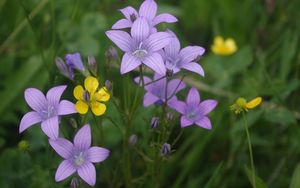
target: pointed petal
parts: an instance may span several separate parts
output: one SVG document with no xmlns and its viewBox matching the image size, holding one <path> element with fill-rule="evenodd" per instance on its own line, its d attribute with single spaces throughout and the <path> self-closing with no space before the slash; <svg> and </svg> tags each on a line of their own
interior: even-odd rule
<svg viewBox="0 0 300 188">
<path fill-rule="evenodd" d="M 180 51 L 180 55 L 182 59 L 183 64 L 184 63 L 188 63 L 193 61 L 198 57 L 203 55 L 205 51 L 205 49 L 199 46 L 189 46 L 184 48 Z"/>
<path fill-rule="evenodd" d="M 199 126 L 203 128 L 211 130 L 210 129 L 212 128 L 211 123 L 209 118 L 204 116 L 204 117 L 199 120 L 198 119 L 195 123 Z"/>
<path fill-rule="evenodd" d="M 161 100 L 156 96 L 154 95 L 149 92 L 148 92 L 144 95 L 143 104 L 145 107 L 146 107 L 151 105 L 159 100 Z"/>
<path fill-rule="evenodd" d="M 96 182 L 96 171 L 94 165 L 91 163 L 85 163 L 85 164 L 79 167 L 77 171 L 78 171 L 78 175 L 87 183 L 91 186 L 94 186 Z"/>
<path fill-rule="evenodd" d="M 77 113 L 77 109 L 76 111 L 75 106 L 72 102 L 66 100 L 62 100 L 59 104 L 58 109 L 58 115 L 66 115 L 70 114 Z"/>
<path fill-rule="evenodd" d="M 152 20 L 155 16 L 157 11 L 157 5 L 155 1 L 153 0 L 145 0 L 142 4 L 139 10 L 139 15 L 142 16 L 146 17 L 148 20 Z"/>
<path fill-rule="evenodd" d="M 105 113 L 106 109 L 106 105 L 103 104 L 99 102 L 92 102 L 91 105 L 91 109 L 93 113 L 97 116 L 103 115 Z"/>
<path fill-rule="evenodd" d="M 176 79 L 171 80 L 168 84 L 168 97 L 170 97 L 175 94 L 177 93 L 186 87 L 186 85 L 182 80 Z"/>
<path fill-rule="evenodd" d="M 131 28 L 131 35 L 136 42 L 139 43 L 141 42 L 149 36 L 150 29 L 147 19 L 143 17 L 139 18 L 133 23 L 133 24 Z"/>
<path fill-rule="evenodd" d="M 170 30 L 166 31 L 174 37 L 170 40 L 170 42 L 164 49 L 164 50 L 166 54 L 166 56 L 172 57 L 172 58 L 176 59 L 179 53 L 180 49 L 180 43 L 176 35 Z"/>
<path fill-rule="evenodd" d="M 132 24 L 128 19 L 121 19 L 117 21 L 112 27 L 112 29 L 120 29 L 129 28 L 133 25 Z"/>
<path fill-rule="evenodd" d="M 119 47 L 122 51 L 127 52 L 131 51 L 131 42 L 132 40 L 130 36 L 127 32 L 123 31 L 113 30 L 111 30 L 106 32 L 107 37 Z"/>
<path fill-rule="evenodd" d="M 57 86 L 52 88 L 47 92 L 46 97 L 49 103 L 53 105 L 54 106 L 58 104 L 60 100 L 61 96 L 65 90 L 67 86 L 65 85 L 61 85 L 63 86 Z"/>
<path fill-rule="evenodd" d="M 33 125 L 42 121 L 42 119 L 38 113 L 33 111 L 31 112 L 29 112 L 24 115 L 21 120 L 19 128 L 19 133 L 21 133 L 25 130 Z"/>
<path fill-rule="evenodd" d="M 153 19 L 153 24 L 154 26 L 161 23 L 173 23 L 178 21 L 176 17 L 172 15 L 167 13 L 162 13 L 164 14 L 160 14 Z"/>
<path fill-rule="evenodd" d="M 98 147 L 92 147 L 88 150 L 87 155 L 87 157 L 90 162 L 96 163 L 104 161 L 109 155 L 110 151 L 104 148 Z"/>
<path fill-rule="evenodd" d="M 200 113 L 204 115 L 206 115 L 210 112 L 217 106 L 218 102 L 215 100 L 205 100 L 199 104 Z"/>
<path fill-rule="evenodd" d="M 127 7 L 126 7 L 122 9 L 120 9 L 120 12 L 129 20 L 131 20 L 131 15 L 135 15 L 133 16 L 138 17 L 138 13 L 133 7 L 129 6 Z"/>
<path fill-rule="evenodd" d="M 173 37 L 172 36 L 172 35 L 166 32 L 158 32 L 149 36 L 149 38 L 145 41 L 145 45 L 148 49 L 151 52 L 155 52 L 162 49 L 163 48 L 168 45 Z"/>
<path fill-rule="evenodd" d="M 89 148 L 91 145 L 91 129 L 89 124 L 87 124 L 83 126 L 76 134 L 74 138 L 74 145 L 77 149 L 81 150 L 85 150 Z"/>
<path fill-rule="evenodd" d="M 181 68 L 194 72 L 202 76 L 206 75 L 204 73 L 204 72 L 203 68 L 197 63 L 193 62 L 189 63 L 185 63 Z"/>
<path fill-rule="evenodd" d="M 72 163 L 73 162 L 67 161 L 69 160 L 64 160 L 59 166 L 56 172 L 55 177 L 55 181 L 57 182 L 61 181 L 65 179 L 74 173 L 76 170 Z"/>
<path fill-rule="evenodd" d="M 25 99 L 28 105 L 34 110 L 38 112 L 42 111 L 44 107 L 47 103 L 46 99 L 44 95 L 40 90 L 33 88 L 27 88 L 24 93 Z"/>
<path fill-rule="evenodd" d="M 193 124 L 193 121 L 192 121 L 188 119 L 184 116 L 181 116 L 181 128 L 183 128 L 189 126 Z"/>
<path fill-rule="evenodd" d="M 182 114 L 185 114 L 186 104 L 184 102 L 177 100 L 173 100 L 169 102 L 168 105 L 172 108 L 178 112 Z"/>
<path fill-rule="evenodd" d="M 53 139 L 57 139 L 59 134 L 59 127 L 58 116 L 53 116 L 55 117 L 52 117 L 43 121 L 41 125 L 41 127 L 43 131 L 49 138 Z"/>
<path fill-rule="evenodd" d="M 125 53 L 123 56 L 120 70 L 120 73 L 123 74 L 127 73 L 133 70 L 139 66 L 141 65 L 141 61 L 134 56 L 129 53 Z"/>
<path fill-rule="evenodd" d="M 72 155 L 73 149 L 73 145 L 70 141 L 63 138 L 57 138 L 56 140 L 50 139 L 49 138 L 49 143 L 52 147 L 59 155 L 65 159 L 67 159 L 71 157 Z"/>
<path fill-rule="evenodd" d="M 160 54 L 158 53 L 154 53 L 144 58 L 143 63 L 144 64 L 150 68 L 157 73 L 161 75 L 165 75 L 166 73 L 166 68 L 162 58 Z"/>
<path fill-rule="evenodd" d="M 186 101 L 188 105 L 198 105 L 200 102 L 200 97 L 199 93 L 197 89 L 193 87 L 194 88 L 191 88 L 188 94 Z"/>
</svg>

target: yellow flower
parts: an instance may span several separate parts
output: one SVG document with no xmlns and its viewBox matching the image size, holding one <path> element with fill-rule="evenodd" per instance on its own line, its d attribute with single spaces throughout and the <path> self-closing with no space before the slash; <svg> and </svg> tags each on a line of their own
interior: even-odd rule
<svg viewBox="0 0 300 188">
<path fill-rule="evenodd" d="M 246 113 L 249 110 L 254 108 L 261 104 L 262 100 L 262 98 L 260 97 L 256 97 L 256 98 L 248 102 L 247 103 L 246 99 L 242 98 L 238 98 L 234 104 L 230 106 L 230 110 L 234 111 L 234 113 L 238 114 L 245 111 Z"/>
<path fill-rule="evenodd" d="M 229 38 L 225 40 L 221 36 L 217 36 L 214 38 L 214 42 L 212 46 L 211 47 L 212 52 L 217 55 L 221 55 L 225 56 L 230 55 L 236 52 L 237 51 L 237 47 L 235 41 L 231 38 Z"/>
<path fill-rule="evenodd" d="M 91 108 L 92 112 L 97 116 L 99 116 L 105 113 L 106 109 L 106 105 L 101 102 L 107 102 L 110 98 L 110 96 L 105 87 L 102 87 L 102 88 L 98 90 L 99 83 L 97 79 L 95 77 L 89 76 L 84 81 L 84 88 L 80 85 L 76 86 L 74 89 L 73 93 L 74 97 L 78 100 L 75 106 L 76 110 L 81 114 L 85 114 L 87 113 L 89 108 Z"/>
</svg>

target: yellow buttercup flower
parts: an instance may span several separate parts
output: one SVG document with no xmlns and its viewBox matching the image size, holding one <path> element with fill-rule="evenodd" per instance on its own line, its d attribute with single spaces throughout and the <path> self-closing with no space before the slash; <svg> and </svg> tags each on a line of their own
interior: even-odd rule
<svg viewBox="0 0 300 188">
<path fill-rule="evenodd" d="M 238 114 L 245 111 L 246 113 L 249 110 L 254 108 L 261 104 L 262 100 L 262 98 L 260 97 L 256 97 L 256 98 L 248 102 L 247 103 L 246 99 L 242 98 L 238 98 L 233 105 L 230 106 L 230 110 L 234 111 L 234 113 Z"/>
<path fill-rule="evenodd" d="M 212 50 L 214 54 L 219 55 L 225 56 L 230 55 L 236 52 L 237 51 L 237 47 L 235 41 L 231 38 L 229 38 L 225 40 L 221 36 L 217 36 L 214 38 L 214 42 L 212 46 L 211 45 L 211 50 Z"/>
<path fill-rule="evenodd" d="M 105 113 L 106 109 L 106 105 L 101 102 L 107 102 L 110 98 L 110 96 L 107 91 L 106 87 L 103 87 L 98 90 L 99 83 L 97 79 L 95 77 L 89 76 L 84 81 L 84 88 L 80 85 L 76 86 L 74 89 L 73 93 L 74 97 L 78 100 L 75 106 L 76 110 L 81 114 L 85 114 L 87 113 L 89 108 L 91 109 L 93 113 L 97 116 L 99 116 Z"/>
</svg>

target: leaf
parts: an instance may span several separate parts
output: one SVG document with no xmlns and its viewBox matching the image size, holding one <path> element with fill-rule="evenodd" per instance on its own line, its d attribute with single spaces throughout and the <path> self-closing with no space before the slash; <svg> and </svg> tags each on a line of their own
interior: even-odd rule
<svg viewBox="0 0 300 188">
<path fill-rule="evenodd" d="M 255 182 L 256 188 L 268 188 L 268 187 L 264 181 L 259 177 L 256 175 L 255 178 Z M 244 170 L 245 168 L 245 172 L 252 186 L 253 188 L 254 186 L 253 187 L 254 183 L 253 181 L 252 183 L 252 172 L 245 164 Z"/>
<path fill-rule="evenodd" d="M 291 181 L 289 188 L 299 188 L 300 182 L 300 163 L 298 163 L 294 171 Z"/>
<path fill-rule="evenodd" d="M 265 119 L 273 123 L 286 125 L 296 123 L 296 120 L 293 113 L 286 108 L 282 107 L 278 107 L 280 108 L 275 108 L 267 110 L 264 115 Z"/>
<path fill-rule="evenodd" d="M 223 164 L 224 164 L 222 161 L 214 171 L 212 175 L 208 181 L 205 185 L 204 188 L 213 188 L 217 186 L 216 184 L 216 180 L 220 177 L 221 172 L 223 169 Z"/>
</svg>

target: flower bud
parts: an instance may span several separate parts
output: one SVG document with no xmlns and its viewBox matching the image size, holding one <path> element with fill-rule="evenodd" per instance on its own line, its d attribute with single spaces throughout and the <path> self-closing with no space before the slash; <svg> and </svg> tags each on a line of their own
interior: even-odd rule
<svg viewBox="0 0 300 188">
<path fill-rule="evenodd" d="M 166 143 L 164 143 L 161 150 L 161 154 L 164 156 L 165 156 L 169 155 L 171 151 L 171 147 L 170 144 Z"/>
<path fill-rule="evenodd" d="M 22 152 L 29 151 L 29 143 L 27 141 L 23 140 L 19 142 L 18 145 L 19 150 L 24 151 Z"/>
<path fill-rule="evenodd" d="M 108 50 L 105 52 L 105 56 L 108 61 L 117 61 L 119 58 L 118 53 L 116 49 L 114 47 L 110 46 Z"/>
<path fill-rule="evenodd" d="M 72 117 L 69 121 L 69 122 L 74 129 L 77 129 L 78 127 L 77 121 L 73 118 Z"/>
<path fill-rule="evenodd" d="M 84 68 L 83 62 L 81 58 L 81 55 L 79 53 L 75 53 L 73 54 L 67 54 L 65 57 L 66 64 L 70 67 L 74 69 L 76 69 L 80 71 L 85 71 L 85 66 Z"/>
<path fill-rule="evenodd" d="M 74 80 L 74 73 L 73 68 L 69 67 L 61 58 L 57 57 L 55 60 L 56 65 L 62 75 L 63 75 L 71 80 Z"/>
<path fill-rule="evenodd" d="M 95 75 L 97 75 L 97 69 L 98 69 L 96 61 L 94 57 L 95 56 L 88 56 L 88 66 L 90 71 Z"/>
<path fill-rule="evenodd" d="M 77 179 L 79 178 L 73 177 L 71 181 L 70 187 L 73 188 L 79 188 L 80 184 L 80 181 Z"/>
<path fill-rule="evenodd" d="M 169 112 L 166 114 L 167 120 L 171 121 L 173 119 L 174 115 L 173 113 Z"/>
<path fill-rule="evenodd" d="M 108 91 L 112 90 L 112 86 L 113 86 L 111 81 L 110 80 L 106 80 L 105 82 L 105 86 Z"/>
<path fill-rule="evenodd" d="M 159 123 L 159 118 L 157 117 L 152 117 L 151 122 L 151 127 L 152 129 L 156 129 L 158 127 Z"/>
<path fill-rule="evenodd" d="M 130 136 L 128 142 L 129 140 L 129 145 L 132 146 L 133 146 L 137 143 L 138 139 L 137 135 L 134 134 Z"/>
</svg>

